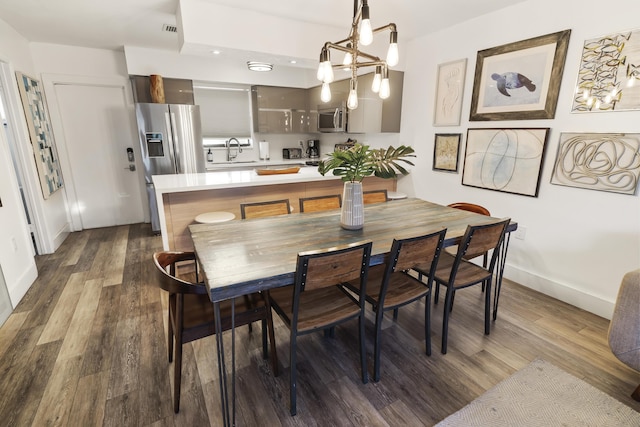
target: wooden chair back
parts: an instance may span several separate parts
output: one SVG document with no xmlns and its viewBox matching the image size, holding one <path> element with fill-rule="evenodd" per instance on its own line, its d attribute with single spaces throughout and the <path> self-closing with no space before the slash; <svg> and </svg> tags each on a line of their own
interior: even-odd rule
<svg viewBox="0 0 640 427">
<path fill-rule="evenodd" d="M 314 212 L 337 209 L 341 207 L 341 195 L 330 195 L 328 196 L 324 196 L 304 198 L 299 198 L 300 212 L 303 213 L 307 213 Z"/>
<path fill-rule="evenodd" d="M 390 279 L 393 274 L 402 274 L 410 270 L 415 269 L 422 272 L 427 275 L 428 280 L 427 285 L 430 289 L 433 277 L 429 272 L 434 272 L 441 252 L 443 248 L 443 244 L 447 230 L 443 229 L 425 235 L 402 239 L 394 239 L 385 269 L 382 283 L 378 297 L 378 305 L 383 308 L 386 293 L 389 285 Z"/>
<path fill-rule="evenodd" d="M 447 205 L 449 207 L 467 211 L 476 213 L 488 216 L 491 216 L 489 210 L 484 207 L 480 205 L 464 202 L 458 202 Z"/>
<path fill-rule="evenodd" d="M 198 283 L 198 271 L 196 259 L 194 252 L 176 252 L 166 251 L 164 252 L 157 252 L 153 254 L 153 258 L 156 268 L 156 279 L 159 286 L 170 294 L 193 294 L 205 295 L 209 294 L 204 284 Z M 196 279 L 194 283 L 181 279 L 176 276 L 176 265 L 181 262 L 193 262 L 195 265 L 195 275 Z"/>
<path fill-rule="evenodd" d="M 388 200 L 387 189 L 379 190 L 363 191 L 363 202 L 365 205 L 368 204 L 387 202 Z"/>
<path fill-rule="evenodd" d="M 507 227 L 511 220 L 508 218 L 493 223 L 478 225 L 468 225 L 464 235 L 459 245 L 453 270 L 454 271 L 462 258 L 471 259 L 484 254 L 493 249 L 493 254 L 487 270 L 492 272 L 499 252 L 498 249 L 504 239 Z"/>
<path fill-rule="evenodd" d="M 244 203 L 240 205 L 241 209 L 241 215 L 242 219 L 248 219 L 266 217 L 288 214 L 290 214 L 290 206 L 289 199 L 278 200 L 252 203 Z"/>
<path fill-rule="evenodd" d="M 365 242 L 334 248 L 305 252 L 298 255 L 296 275 L 296 293 L 308 290 L 313 290 L 338 285 L 344 282 L 366 279 L 371 250 L 372 242 Z"/>
</svg>

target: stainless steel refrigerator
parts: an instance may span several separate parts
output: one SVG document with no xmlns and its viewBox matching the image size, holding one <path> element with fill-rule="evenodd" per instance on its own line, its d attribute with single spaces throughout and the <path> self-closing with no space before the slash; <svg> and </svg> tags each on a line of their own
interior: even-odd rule
<svg viewBox="0 0 640 427">
<path fill-rule="evenodd" d="M 202 142 L 202 132 L 199 106 L 193 105 L 138 103 L 136 107 L 137 124 L 145 175 L 145 179 L 151 217 L 152 231 L 157 234 L 160 230 L 160 226 L 154 186 L 152 179 L 152 175 L 195 173 L 205 172 L 205 163 Z"/>
</svg>

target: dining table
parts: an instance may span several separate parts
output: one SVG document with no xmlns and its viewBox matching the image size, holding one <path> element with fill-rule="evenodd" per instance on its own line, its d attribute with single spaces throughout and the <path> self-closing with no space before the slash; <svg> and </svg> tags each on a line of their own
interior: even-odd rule
<svg viewBox="0 0 640 427">
<path fill-rule="evenodd" d="M 214 224 L 195 224 L 188 226 L 198 262 L 214 308 L 217 328 L 220 324 L 219 302 L 252 293 L 294 284 L 297 256 L 301 252 L 346 245 L 363 241 L 373 241 L 370 266 L 383 264 L 394 239 L 423 235 L 446 227 L 445 247 L 456 245 L 464 234 L 468 225 L 491 223 L 501 219 L 449 207 L 417 198 L 408 198 L 364 206 L 364 227 L 359 230 L 347 230 L 340 227 L 340 209 L 309 213 L 297 213 L 265 218 L 238 220 Z M 216 340 L 223 422 L 225 426 L 235 425 L 235 332 L 232 324 L 231 333 L 231 373 L 227 374 L 221 329 L 216 331 Z M 501 248 L 494 276 L 495 288 L 493 307 L 493 320 L 497 315 L 498 304 L 510 233 L 517 229 L 517 222 L 512 220 L 507 229 L 507 234 Z M 228 390 L 228 376 L 231 377 L 231 395 Z"/>
</svg>

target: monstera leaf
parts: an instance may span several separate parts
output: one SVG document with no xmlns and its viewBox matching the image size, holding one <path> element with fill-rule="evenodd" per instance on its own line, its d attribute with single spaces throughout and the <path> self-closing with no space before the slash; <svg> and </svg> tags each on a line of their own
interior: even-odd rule
<svg viewBox="0 0 640 427">
<path fill-rule="evenodd" d="M 318 166 L 318 170 L 323 176 L 331 170 L 335 176 L 341 176 L 342 181 L 349 182 L 361 182 L 365 177 L 373 175 L 382 178 L 395 178 L 398 173 L 406 176 L 409 172 L 403 165 L 414 165 L 408 158 L 415 157 L 413 148 L 402 145 L 397 148 L 390 146 L 386 149 L 370 149 L 369 146 L 357 143 L 347 150 L 332 152 L 329 159 L 320 161 Z"/>
</svg>

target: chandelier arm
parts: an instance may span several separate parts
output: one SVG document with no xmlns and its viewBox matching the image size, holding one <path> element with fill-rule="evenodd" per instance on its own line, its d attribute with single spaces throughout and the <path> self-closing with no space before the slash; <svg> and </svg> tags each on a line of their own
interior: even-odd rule
<svg viewBox="0 0 640 427">
<path fill-rule="evenodd" d="M 382 31 L 388 29 L 391 31 L 397 31 L 395 23 L 390 23 L 386 25 L 372 30 L 372 31 L 374 34 Z"/>
<path fill-rule="evenodd" d="M 339 43 L 349 42 L 352 40 L 350 39 L 345 39 L 347 40 L 343 40 L 336 43 L 328 42 L 325 43 L 324 48 L 328 49 L 331 48 L 342 51 L 343 52 L 352 52 L 353 48 L 345 47 L 347 46 L 343 46 Z"/>
<path fill-rule="evenodd" d="M 383 67 L 386 66 L 386 62 L 380 59 L 368 62 L 359 62 L 354 64 L 356 68 L 366 67 L 381 66 Z"/>
</svg>

